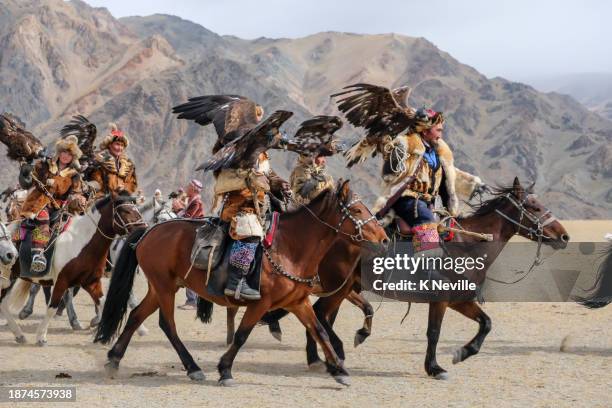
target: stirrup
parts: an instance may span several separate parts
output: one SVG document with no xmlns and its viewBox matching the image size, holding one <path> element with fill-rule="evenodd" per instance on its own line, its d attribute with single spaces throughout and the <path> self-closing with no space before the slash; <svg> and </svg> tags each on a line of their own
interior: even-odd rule
<svg viewBox="0 0 612 408">
<path fill-rule="evenodd" d="M 47 261 L 46 259 L 43 251 L 40 251 L 40 252 L 33 255 L 30 269 L 31 269 L 32 272 L 39 274 L 45 271 L 47 266 Z"/>
</svg>

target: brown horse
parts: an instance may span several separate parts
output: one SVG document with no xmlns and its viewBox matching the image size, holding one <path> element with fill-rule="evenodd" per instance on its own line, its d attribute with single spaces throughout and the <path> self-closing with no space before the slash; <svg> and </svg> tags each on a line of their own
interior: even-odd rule
<svg viewBox="0 0 612 408">
<path fill-rule="evenodd" d="M 128 234 L 132 229 L 145 225 L 134 203 L 134 198 L 125 193 L 102 198 L 82 215 L 73 217 L 67 229 L 58 236 L 48 276 L 38 279 L 18 280 L 0 305 L 8 321 L 9 327 L 14 334 L 18 343 L 25 343 L 26 339 L 20 328 L 9 313 L 10 306 L 22 305 L 33 282 L 46 286 L 54 286 L 45 318 L 39 325 L 37 331 L 37 345 L 44 346 L 47 342 L 46 336 L 50 319 L 56 312 L 62 297 L 68 288 L 78 285 L 90 294 L 96 306 L 99 307 L 103 295 L 101 281 L 107 256 L 111 243 L 116 236 Z M 19 276 L 19 261 L 13 268 L 14 277 Z"/>
<path fill-rule="evenodd" d="M 190 255 L 198 224 L 184 221 L 171 221 L 155 226 L 145 234 L 141 229 L 129 237 L 116 265 L 99 327 L 94 341 L 109 342 L 117 332 L 125 312 L 129 291 L 132 286 L 136 267 L 138 264 L 149 281 L 149 290 L 139 306 L 131 312 L 125 327 L 117 341 L 108 353 L 107 369 L 112 373 L 117 369 L 136 328 L 159 307 L 160 325 L 179 355 L 189 377 L 193 380 L 204 380 L 204 375 L 177 335 L 174 317 L 175 293 L 181 283 L 192 289 L 201 297 L 223 306 L 246 306 L 246 310 L 231 345 L 218 364 L 220 385 L 233 385 L 231 369 L 237 353 L 265 312 L 272 309 L 284 308 L 295 314 L 324 351 L 328 371 L 338 383 L 349 385 L 349 376 L 329 342 L 327 333 L 315 316 L 309 298 L 318 275 L 317 268 L 323 256 L 337 237 L 378 249 L 388 242 L 388 238 L 371 213 L 350 190 L 348 182 L 344 182 L 334 191 L 328 190 L 307 205 L 280 216 L 277 232 L 272 245 L 263 259 L 260 289 L 262 300 L 247 303 L 209 293 L 205 284 L 207 272 L 190 266 Z M 212 304 L 206 302 L 207 309 L 200 314 L 204 320 L 209 319 L 212 311 Z"/>
<path fill-rule="evenodd" d="M 569 236 L 564 228 L 538 200 L 521 186 L 519 181 L 516 177 L 511 187 L 497 189 L 493 198 L 475 207 L 474 213 L 466 218 L 458 218 L 458 222 L 465 230 L 485 234 L 492 234 L 495 247 L 488 247 L 486 270 L 514 235 L 520 235 L 534 241 L 539 241 L 554 248 L 564 248 L 569 241 Z M 447 372 L 438 365 L 436 359 L 436 350 L 445 311 L 448 307 L 479 323 L 478 335 L 454 353 L 453 364 L 458 363 L 478 353 L 485 338 L 491 329 L 491 320 L 475 301 L 467 300 L 459 302 L 430 302 L 429 316 L 427 333 L 428 343 L 425 361 L 425 369 L 429 376 L 439 379 L 447 379 Z M 370 282 L 362 282 L 362 277 L 368 277 L 367 273 L 362 274 L 359 262 L 347 254 L 335 257 L 340 251 L 336 250 L 326 257 L 319 267 L 320 276 L 328 276 L 328 269 L 336 270 L 336 283 L 351 273 L 355 287 L 371 286 Z M 341 302 L 350 291 L 346 289 L 337 292 L 333 297 L 319 299 L 315 304 L 314 309 L 323 326 L 328 330 L 331 342 L 339 356 L 344 356 L 341 341 L 333 331 L 332 324 Z M 319 366 L 321 361 L 317 353 L 316 344 L 308 337 L 307 348 L 307 360 L 310 367 Z M 454 242 L 477 243 L 478 238 L 456 233 Z M 276 310 L 265 316 L 264 321 L 278 319 L 287 314 L 284 310 Z M 409 293 L 396 300 L 420 303 L 425 301 Z M 398 238 L 393 231 L 388 231 L 391 237 Z M 359 257 L 359 251 L 354 251 L 352 256 Z M 351 247 L 346 244 L 346 250 L 351 252 Z"/>
</svg>

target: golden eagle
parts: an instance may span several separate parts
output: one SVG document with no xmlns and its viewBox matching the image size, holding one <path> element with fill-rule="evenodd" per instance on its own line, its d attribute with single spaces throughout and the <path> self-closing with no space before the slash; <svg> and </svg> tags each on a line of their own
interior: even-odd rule
<svg viewBox="0 0 612 408">
<path fill-rule="evenodd" d="M 30 132 L 26 130 L 25 125 L 19 118 L 9 113 L 0 114 L 0 141 L 7 146 L 8 150 L 7 155 L 10 160 L 32 162 L 35 158 L 43 157 L 45 153 L 45 149 L 42 143 Z"/>
<path fill-rule="evenodd" d="M 65 138 L 72 135 L 77 137 L 79 147 L 83 153 L 83 154 L 80 160 L 83 163 L 88 162 L 94 158 L 94 144 L 97 134 L 97 127 L 92 123 L 83 115 L 74 115 L 71 120 L 60 131 L 61 138 Z"/>
<path fill-rule="evenodd" d="M 345 153 L 348 161 L 348 167 L 365 160 L 369 152 L 373 157 L 384 141 L 392 139 L 414 125 L 416 111 L 408 105 L 407 100 L 412 90 L 407 87 L 402 87 L 391 90 L 385 87 L 362 83 L 346 86 L 344 91 L 331 95 L 332 98 L 337 98 L 338 109 L 345 114 L 346 119 L 354 126 L 366 129 L 367 133 L 365 138 L 354 145 Z"/>
<path fill-rule="evenodd" d="M 343 126 L 342 120 L 337 116 L 331 116 L 319 115 L 305 121 L 300 124 L 300 126 L 293 139 L 287 142 L 287 149 L 301 154 L 310 155 L 314 157 L 321 156 L 331 156 L 341 151 L 341 146 L 337 143 L 337 139 L 334 138 L 334 133 Z"/>
<path fill-rule="evenodd" d="M 282 137 L 279 130 L 281 125 L 292 116 L 292 112 L 280 110 L 274 112 L 263 121 L 263 108 L 254 102 L 242 96 L 236 95 L 207 95 L 198 97 L 190 98 L 187 103 L 173 107 L 173 113 L 178 114 L 179 119 L 192 120 L 203 126 L 213 123 L 218 136 L 216 143 L 213 149 L 213 156 L 195 169 L 198 170 L 213 171 L 225 168 L 238 168 L 247 169 L 255 166 L 260 154 L 271 148 L 277 148 Z"/>
</svg>

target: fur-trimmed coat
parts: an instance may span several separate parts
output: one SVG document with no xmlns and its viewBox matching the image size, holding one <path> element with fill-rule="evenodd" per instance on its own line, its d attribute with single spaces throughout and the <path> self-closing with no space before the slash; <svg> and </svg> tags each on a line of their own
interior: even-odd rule
<svg viewBox="0 0 612 408">
<path fill-rule="evenodd" d="M 246 170 L 240 169 L 223 169 L 215 176 L 216 182 L 214 187 L 215 201 L 211 208 L 215 208 L 220 201 L 223 200 L 223 208 L 221 214 L 221 219 L 225 221 L 231 221 L 239 212 L 251 213 L 255 212 L 254 198 L 253 191 L 256 192 L 257 199 L 261 207 L 265 202 L 265 195 L 269 192 L 277 196 L 281 197 L 282 185 L 287 182 L 276 174 L 270 167 L 269 158 L 264 152 L 262 157 L 259 161 L 257 169 Z"/>
<path fill-rule="evenodd" d="M 135 171 L 135 167 L 132 161 L 123 153 L 117 160 L 108 150 L 104 150 L 96 154 L 93 169 L 88 175 L 87 179 L 90 183 L 97 191 L 97 196 L 99 197 L 112 192 L 117 192 L 125 190 L 132 194 L 136 192 L 138 184 Z"/>
<path fill-rule="evenodd" d="M 36 163 L 32 173 L 32 177 L 36 177 L 44 186 L 57 202 L 72 200 L 74 196 L 82 194 L 82 187 L 80 173 L 78 169 L 72 165 L 67 167 L 60 171 L 55 159 L 46 159 Z M 20 212 L 21 217 L 33 219 L 44 209 L 49 205 L 51 201 L 49 197 L 43 192 L 41 187 L 32 181 L 28 182 L 21 180 L 22 188 L 29 188 L 34 186 L 27 196 Z"/>
<path fill-rule="evenodd" d="M 420 160 L 424 161 L 420 171 L 416 175 L 416 179 L 408 189 L 403 192 L 403 196 L 417 196 L 428 201 L 432 200 L 435 196 L 440 195 L 444 205 L 452 215 L 457 215 L 459 207 L 458 193 L 463 197 L 469 197 L 474 188 L 482 184 L 480 178 L 455 168 L 453 154 L 449 147 L 443 140 L 439 140 L 435 148 L 440 164 L 436 170 L 432 169 L 422 156 L 426 153 L 426 148 L 419 134 L 414 133 L 407 135 L 399 136 L 394 140 L 393 145 L 401 144 L 400 148 L 404 149 L 406 153 L 404 159 L 405 168 L 399 173 L 389 172 L 383 173 L 385 202 L 399 188 L 403 185 L 406 179 L 414 174 Z M 386 164 L 385 169 L 390 168 Z"/>
</svg>

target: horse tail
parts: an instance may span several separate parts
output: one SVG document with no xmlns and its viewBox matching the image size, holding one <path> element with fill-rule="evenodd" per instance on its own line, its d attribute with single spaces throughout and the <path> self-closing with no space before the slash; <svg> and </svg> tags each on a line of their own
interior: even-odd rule
<svg viewBox="0 0 612 408">
<path fill-rule="evenodd" d="M 592 292 L 588 296 L 575 298 L 576 301 L 585 306 L 592 309 L 601 308 L 611 303 L 612 303 L 612 246 L 610 246 L 603 262 L 599 267 L 595 283 L 588 291 Z"/>
<path fill-rule="evenodd" d="M 290 313 L 287 310 L 283 309 L 275 309 L 277 310 L 270 311 L 265 313 L 260 320 L 261 323 L 267 324 L 269 325 L 273 323 L 277 322 L 284 317 Z"/>
<path fill-rule="evenodd" d="M 106 344 L 112 340 L 120 327 L 127 310 L 128 302 L 131 293 L 138 264 L 136 254 L 135 245 L 141 238 L 147 229 L 141 228 L 134 231 L 128 236 L 115 265 L 106 297 L 102 314 L 101 319 L 95 334 L 94 342 L 100 342 Z"/>
<path fill-rule="evenodd" d="M 9 311 L 14 313 L 23 307 L 29 295 L 29 291 L 32 283 L 18 278 L 16 282 L 10 291 L 7 299 Z"/>
<path fill-rule="evenodd" d="M 198 296 L 197 303 L 197 310 L 196 314 L 202 323 L 206 324 L 211 322 L 212 318 L 213 308 L 214 304 L 211 302 L 203 298 Z"/>
</svg>

